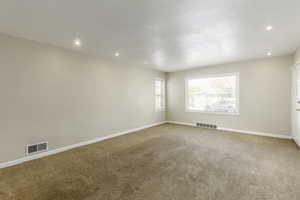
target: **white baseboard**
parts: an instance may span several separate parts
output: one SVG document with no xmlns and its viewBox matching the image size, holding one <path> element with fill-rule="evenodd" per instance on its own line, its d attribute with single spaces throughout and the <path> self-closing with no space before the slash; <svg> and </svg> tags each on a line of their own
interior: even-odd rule
<svg viewBox="0 0 300 200">
<path fill-rule="evenodd" d="M 260 136 L 264 136 L 276 138 L 285 139 L 292 139 L 292 137 L 290 136 L 276 134 L 266 133 L 253 131 L 237 130 L 238 129 L 223 128 L 221 127 L 217 129 L 219 130 L 233 132 L 243 134 L 255 135 Z M 192 123 L 181 122 L 173 121 L 167 121 L 167 123 L 175 124 L 179 125 L 194 126 L 196 125 Z"/>
<path fill-rule="evenodd" d="M 300 149 L 300 138 L 298 137 L 293 137 L 293 139 Z"/>
<path fill-rule="evenodd" d="M 192 126 L 197 126 L 195 124 L 191 123 L 182 122 L 174 121 L 166 121 L 166 123 L 174 124 L 179 125 Z"/>
<path fill-rule="evenodd" d="M 57 149 L 51 150 L 38 154 L 37 154 L 30 156 L 25 157 L 15 160 L 3 163 L 0 163 L 0 169 L 23 163 L 29 161 L 44 157 L 62 152 L 79 147 L 95 143 L 108 139 L 115 137 L 132 133 L 145 129 L 163 124 L 167 123 L 164 121 L 162 122 L 160 122 L 148 125 L 133 129 L 125 131 L 110 135 L 102 137 L 96 138 L 95 139 L 79 143 L 63 147 Z"/>
<path fill-rule="evenodd" d="M 291 136 L 283 135 L 268 133 L 261 132 L 251 131 L 241 130 L 226 128 L 220 128 L 222 127 L 218 128 L 218 130 L 227 131 L 239 133 L 244 134 L 254 135 L 261 136 L 271 137 L 275 138 L 286 139 L 292 139 L 292 137 Z"/>
</svg>

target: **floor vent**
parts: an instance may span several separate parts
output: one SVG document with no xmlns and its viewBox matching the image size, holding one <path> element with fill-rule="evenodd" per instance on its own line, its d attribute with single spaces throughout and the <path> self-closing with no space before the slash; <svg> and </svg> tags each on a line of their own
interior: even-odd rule
<svg viewBox="0 0 300 200">
<path fill-rule="evenodd" d="M 210 124 L 200 123 L 197 122 L 196 125 L 197 127 L 206 128 L 213 129 L 217 129 L 217 125 Z"/>
<path fill-rule="evenodd" d="M 42 152 L 48 150 L 48 143 L 46 142 L 37 144 L 29 145 L 28 145 L 26 149 L 26 154 L 29 155 L 34 154 L 40 152 Z"/>
</svg>

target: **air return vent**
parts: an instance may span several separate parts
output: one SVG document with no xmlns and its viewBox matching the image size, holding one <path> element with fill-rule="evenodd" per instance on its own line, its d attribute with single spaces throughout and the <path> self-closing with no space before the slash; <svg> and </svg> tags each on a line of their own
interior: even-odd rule
<svg viewBox="0 0 300 200">
<path fill-rule="evenodd" d="M 40 152 L 46 151 L 48 148 L 48 143 L 46 142 L 37 144 L 29 145 L 28 145 L 26 149 L 26 154 L 29 155 L 34 154 Z"/>
<path fill-rule="evenodd" d="M 198 127 L 204 128 L 217 129 L 217 125 L 203 123 L 197 122 L 196 125 Z"/>
</svg>

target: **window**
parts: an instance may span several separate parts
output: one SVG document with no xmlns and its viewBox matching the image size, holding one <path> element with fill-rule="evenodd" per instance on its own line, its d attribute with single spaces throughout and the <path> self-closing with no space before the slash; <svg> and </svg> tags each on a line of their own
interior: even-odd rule
<svg viewBox="0 0 300 200">
<path fill-rule="evenodd" d="M 186 79 L 186 111 L 197 112 L 213 113 L 226 114 L 239 114 L 239 93 L 238 95 L 239 87 L 239 76 L 238 72 L 233 74 L 218 75 L 205 77 Z"/>
<path fill-rule="evenodd" d="M 157 78 L 156 80 L 155 78 L 155 107 L 156 111 L 163 111 L 165 108 L 165 96 L 164 98 L 165 92 L 165 83 L 163 79 L 161 79 Z"/>
</svg>

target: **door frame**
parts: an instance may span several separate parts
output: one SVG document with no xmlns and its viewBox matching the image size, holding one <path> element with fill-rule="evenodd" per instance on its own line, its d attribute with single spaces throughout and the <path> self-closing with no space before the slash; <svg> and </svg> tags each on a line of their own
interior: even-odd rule
<svg viewBox="0 0 300 200">
<path fill-rule="evenodd" d="M 292 137 L 295 142 L 298 146 L 300 149 L 300 102 L 300 77 L 297 77 L 298 73 L 298 69 L 300 75 L 300 63 L 296 63 L 298 64 L 293 65 L 291 69 L 291 78 L 292 76 L 291 87 L 292 91 L 291 92 L 291 127 Z M 296 110 L 299 109 L 299 111 Z"/>
</svg>

